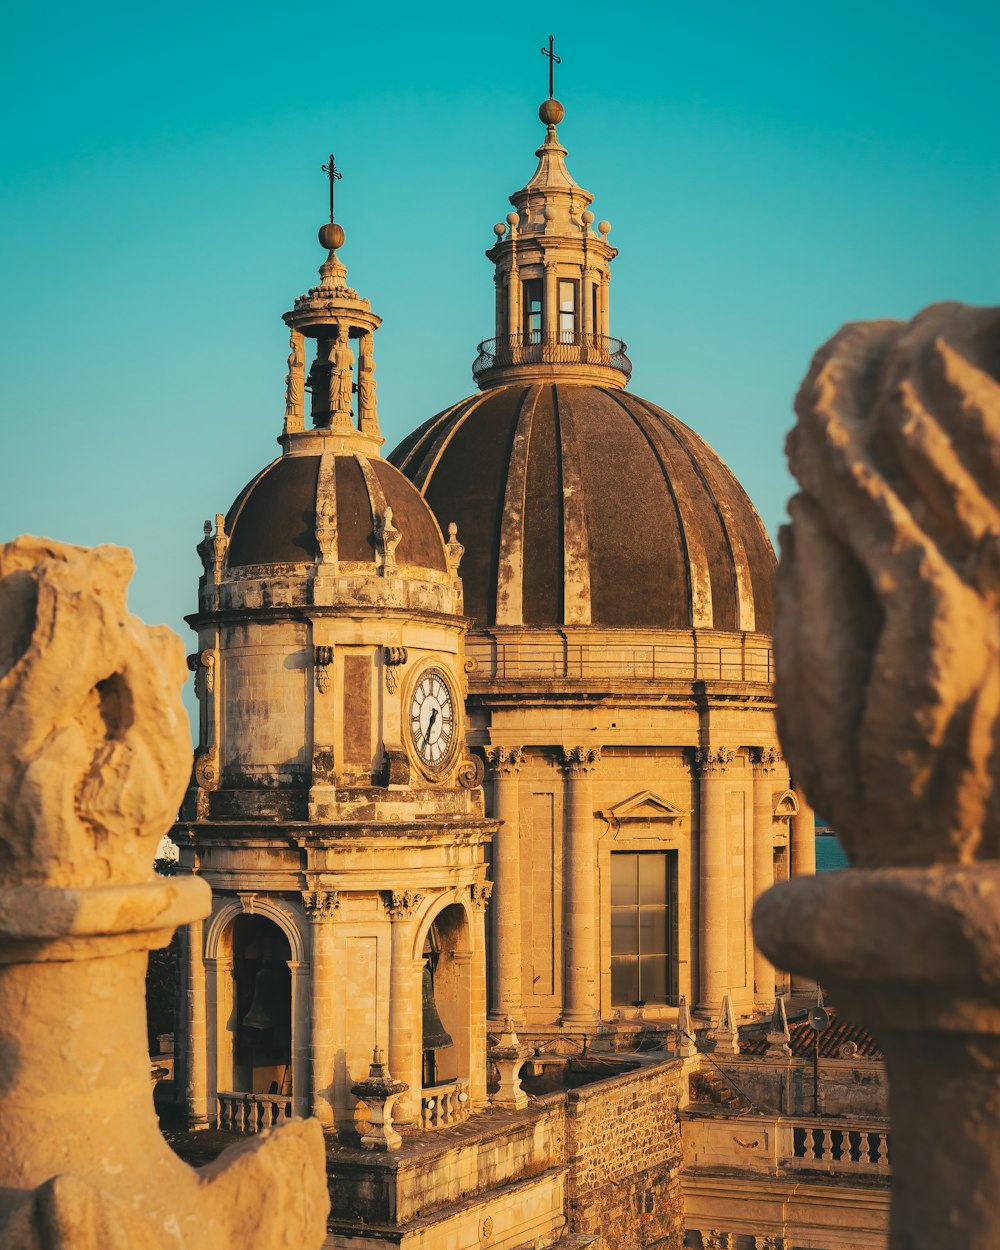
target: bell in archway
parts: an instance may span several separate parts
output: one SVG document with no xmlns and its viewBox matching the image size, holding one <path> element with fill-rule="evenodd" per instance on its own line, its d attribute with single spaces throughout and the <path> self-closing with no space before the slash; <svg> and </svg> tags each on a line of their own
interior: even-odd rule
<svg viewBox="0 0 1000 1250">
<path fill-rule="evenodd" d="M 425 1051 L 445 1048 L 453 1045 L 453 1040 L 444 1027 L 439 1015 L 434 995 L 432 973 L 429 963 L 425 962 L 423 969 L 422 994 L 422 1050 Z"/>
<path fill-rule="evenodd" d="M 261 967 L 256 973 L 253 999 L 250 1008 L 242 1022 L 244 1028 L 263 1032 L 273 1028 L 286 1013 L 285 1006 L 286 988 L 281 968 L 273 964 Z"/>
</svg>

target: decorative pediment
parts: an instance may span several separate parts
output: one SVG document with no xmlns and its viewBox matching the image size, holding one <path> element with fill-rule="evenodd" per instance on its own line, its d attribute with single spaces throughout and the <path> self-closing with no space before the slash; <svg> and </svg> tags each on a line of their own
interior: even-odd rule
<svg viewBox="0 0 1000 1250">
<path fill-rule="evenodd" d="M 788 820 L 799 812 L 799 803 L 793 791 L 786 790 L 776 794 L 773 810 L 773 819 L 778 820 Z"/>
<path fill-rule="evenodd" d="M 601 815 L 612 824 L 618 825 L 629 822 L 657 823 L 668 822 L 673 823 L 682 819 L 688 813 L 650 791 L 646 790 L 602 812 Z"/>
</svg>

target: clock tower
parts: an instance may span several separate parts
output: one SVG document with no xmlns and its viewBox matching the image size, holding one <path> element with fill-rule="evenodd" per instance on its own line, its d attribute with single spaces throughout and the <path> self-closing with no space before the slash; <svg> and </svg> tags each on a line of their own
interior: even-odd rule
<svg viewBox="0 0 1000 1250">
<path fill-rule="evenodd" d="M 319 232 L 327 255 L 317 283 L 284 316 L 290 335 L 281 453 L 246 486 L 228 511 L 205 525 L 197 612 L 188 619 L 199 640 L 191 657 L 200 707 L 200 738 L 191 786 L 175 833 L 183 870 L 201 875 L 213 887 L 213 913 L 184 934 L 181 1068 L 190 1123 L 256 1129 L 292 1114 L 314 1114 L 330 1127 L 351 1128 L 360 1115 L 352 1086 L 367 1077 L 375 1050 L 382 1050 L 391 1081 L 406 1083 L 393 1111 L 396 1122 L 429 1129 L 456 1122 L 485 1101 L 485 849 L 497 824 L 483 818 L 482 766 L 465 755 L 466 631 L 459 566 L 464 551 L 452 524 L 446 537 L 417 489 L 380 455 L 373 338 L 381 320 L 345 279 L 342 227 L 332 219 Z"/>
</svg>

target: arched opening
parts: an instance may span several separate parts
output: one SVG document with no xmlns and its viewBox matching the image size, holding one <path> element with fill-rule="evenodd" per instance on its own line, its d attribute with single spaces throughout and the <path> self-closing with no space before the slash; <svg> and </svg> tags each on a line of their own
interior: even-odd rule
<svg viewBox="0 0 1000 1250">
<path fill-rule="evenodd" d="M 423 1085 L 426 1089 L 445 1083 L 468 1080 L 469 1075 L 471 1030 L 471 1006 L 470 979 L 472 958 L 468 921 L 464 908 L 458 904 L 450 904 L 433 920 L 424 942 L 423 1005 Z"/>
<path fill-rule="evenodd" d="M 238 915 L 233 924 L 233 955 L 234 1009 L 231 1026 L 233 1035 L 233 1085 L 235 1091 L 252 1094 L 292 1095 L 291 1040 L 292 1017 L 289 961 L 291 954 L 288 938 L 274 922 L 262 915 Z"/>
</svg>

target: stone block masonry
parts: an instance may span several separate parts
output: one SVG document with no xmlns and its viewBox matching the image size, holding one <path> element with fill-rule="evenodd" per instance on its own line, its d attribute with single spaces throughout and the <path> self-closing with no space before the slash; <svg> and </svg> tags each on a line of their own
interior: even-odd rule
<svg viewBox="0 0 1000 1250">
<path fill-rule="evenodd" d="M 572 1232 L 597 1235 L 610 1250 L 680 1250 L 684 1244 L 683 1208 L 680 1184 L 681 1142 L 677 1110 L 682 1071 L 680 1061 L 634 1070 L 567 1093 L 566 1111 L 567 1185 L 567 1214 Z"/>
</svg>

